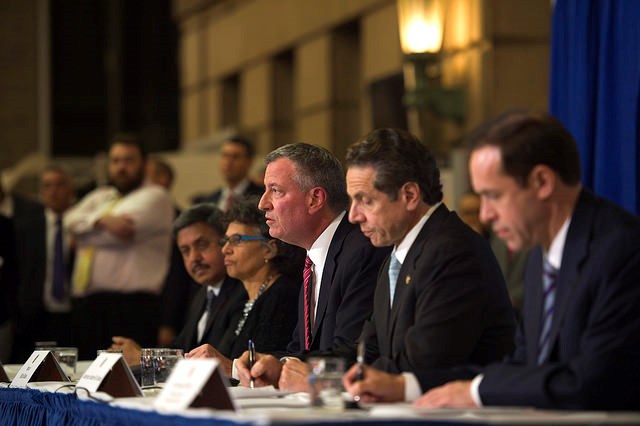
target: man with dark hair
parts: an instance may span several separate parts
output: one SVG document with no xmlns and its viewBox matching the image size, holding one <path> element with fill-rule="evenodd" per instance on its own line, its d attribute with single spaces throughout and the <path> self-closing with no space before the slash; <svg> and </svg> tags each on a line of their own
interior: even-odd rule
<svg viewBox="0 0 640 426">
<path fill-rule="evenodd" d="M 218 347 L 227 330 L 237 323 L 247 295 L 241 283 L 227 276 L 224 264 L 224 259 L 219 242 L 225 235 L 222 212 L 211 204 L 200 204 L 187 209 L 178 216 L 173 225 L 173 234 L 187 270 L 192 279 L 201 286 L 192 299 L 184 326 L 171 346 L 184 349 L 185 353 L 198 346 L 207 343 L 214 347 Z M 122 349 L 129 365 L 140 364 L 140 346 L 135 340 L 120 336 L 113 336 L 111 349 Z M 222 353 L 224 357 L 229 357 L 229 353 Z"/>
<path fill-rule="evenodd" d="M 252 142 L 248 139 L 241 136 L 233 136 L 225 141 L 222 146 L 220 154 L 220 169 L 226 185 L 209 195 L 194 197 L 194 203 L 199 203 L 208 202 L 217 205 L 221 210 L 226 211 L 231 205 L 237 199 L 254 195 L 259 196 L 264 192 L 264 188 L 249 179 L 249 174 L 255 153 L 255 149 Z"/>
<path fill-rule="evenodd" d="M 339 161 L 324 148 L 302 143 L 284 145 L 266 156 L 265 192 L 258 206 L 264 211 L 271 236 L 307 250 L 304 275 L 305 281 L 299 300 L 297 325 L 287 349 L 289 354 L 298 358 L 283 358 L 284 365 L 273 355 L 258 354 L 256 365 L 249 369 L 247 352 L 236 363 L 238 376 L 243 384 L 248 384 L 253 376 L 257 385 L 278 385 L 282 389 L 307 389 L 307 366 L 298 359 L 313 354 L 343 356 L 351 361 L 355 358 L 355 342 L 361 331 L 364 321 L 371 315 L 373 294 L 377 272 L 388 250 L 374 248 L 357 227 L 348 223 L 345 211 L 348 205 L 343 169 Z"/>
<path fill-rule="evenodd" d="M 406 131 L 395 129 L 377 129 L 351 146 L 346 154 L 347 190 L 352 201 L 348 219 L 357 225 L 376 247 L 393 246 L 393 252 L 380 270 L 375 296 L 373 316 L 365 326 L 361 337 L 366 344 L 366 361 L 376 368 L 391 373 L 403 373 L 404 379 L 412 381 L 415 393 L 410 386 L 405 387 L 406 396 L 416 398 L 421 393 L 412 373 L 470 363 L 480 365 L 499 360 L 513 349 L 515 320 L 502 275 L 486 239 L 475 232 L 443 204 L 439 170 L 432 155 L 426 146 Z M 354 369 L 347 376 L 348 388 L 352 387 L 356 378 Z M 365 371 L 365 380 L 376 373 L 372 368 Z M 358 391 L 366 393 L 368 383 L 364 383 Z"/>
<path fill-rule="evenodd" d="M 70 211 L 65 219 L 65 225 L 76 239 L 77 249 L 73 283 L 73 295 L 75 299 L 75 334 L 81 359 L 94 358 L 97 349 L 104 348 L 115 334 L 125 333 L 147 346 L 155 345 L 159 313 L 159 296 L 168 267 L 171 241 L 171 225 L 174 214 L 171 199 L 164 189 L 156 185 L 145 183 L 145 169 L 146 155 L 141 143 L 130 134 L 113 139 L 109 151 L 108 173 L 111 185 L 98 188 L 87 195 Z"/>
<path fill-rule="evenodd" d="M 491 224 L 494 232 L 513 250 L 532 247 L 525 272 L 525 291 L 522 326 L 517 333 L 515 352 L 505 362 L 489 365 L 479 373 L 467 371 L 466 380 L 452 382 L 428 392 L 417 401 L 418 405 L 430 407 L 473 407 L 485 405 L 509 405 L 569 409 L 640 409 L 640 370 L 637 363 L 640 350 L 640 223 L 638 217 L 595 195 L 580 184 L 580 162 L 576 143 L 568 131 L 550 115 L 522 112 L 510 112 L 486 123 L 469 137 L 472 148 L 469 166 L 473 188 L 481 197 L 481 219 Z M 420 379 L 424 390 L 436 384 L 432 375 L 424 373 Z"/>
</svg>

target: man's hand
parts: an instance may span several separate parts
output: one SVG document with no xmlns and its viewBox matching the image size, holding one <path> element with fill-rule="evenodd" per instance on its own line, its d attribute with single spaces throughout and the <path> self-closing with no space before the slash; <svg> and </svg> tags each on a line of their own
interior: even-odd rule
<svg viewBox="0 0 640 426">
<path fill-rule="evenodd" d="M 371 367 L 363 366 L 363 380 L 356 380 L 359 366 L 356 364 L 347 371 L 343 377 L 343 385 L 356 401 L 369 402 L 395 402 L 404 400 L 405 384 L 404 376 L 391 374 L 381 371 Z"/>
<path fill-rule="evenodd" d="M 433 389 L 429 391 L 415 401 L 415 406 L 419 407 L 438 408 L 478 408 L 473 400 L 471 394 L 471 381 L 454 381 Z"/>
<path fill-rule="evenodd" d="M 271 355 L 256 353 L 256 361 L 252 369 L 249 371 L 249 356 L 247 350 L 236 360 L 236 366 L 239 380 L 242 385 L 249 387 L 252 377 L 256 387 L 271 385 L 277 387 L 281 372 L 282 366 L 279 360 Z"/>
<path fill-rule="evenodd" d="M 135 224 L 132 218 L 127 215 L 116 215 L 106 214 L 99 219 L 96 223 L 96 227 L 107 231 L 116 237 L 124 241 L 131 241 L 135 235 Z"/>
<path fill-rule="evenodd" d="M 185 354 L 185 358 L 217 358 L 224 369 L 228 377 L 231 377 L 232 369 L 232 360 L 228 359 L 212 346 L 208 344 L 204 344 L 196 348 Z"/>
<path fill-rule="evenodd" d="M 278 384 L 279 389 L 284 391 L 299 392 L 310 392 L 311 388 L 308 382 L 309 368 L 306 363 L 296 358 L 288 358 L 283 366 Z"/>
<path fill-rule="evenodd" d="M 132 339 L 121 336 L 112 336 L 112 344 L 110 349 L 115 350 L 122 350 L 125 360 L 129 366 L 138 365 L 141 363 L 141 348 L 139 344 Z"/>
</svg>

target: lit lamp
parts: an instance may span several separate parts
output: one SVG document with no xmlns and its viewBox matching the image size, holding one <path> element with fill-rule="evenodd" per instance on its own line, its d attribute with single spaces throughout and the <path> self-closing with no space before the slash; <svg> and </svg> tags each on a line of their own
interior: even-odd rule
<svg viewBox="0 0 640 426">
<path fill-rule="evenodd" d="M 401 46 L 406 60 L 412 69 L 407 78 L 407 88 L 404 98 L 405 105 L 420 110 L 428 110 L 441 117 L 462 121 L 464 117 L 464 92 L 458 88 L 444 88 L 440 85 L 441 69 L 441 61 L 440 54 L 444 30 L 444 12 L 446 0 L 397 0 Z"/>
</svg>

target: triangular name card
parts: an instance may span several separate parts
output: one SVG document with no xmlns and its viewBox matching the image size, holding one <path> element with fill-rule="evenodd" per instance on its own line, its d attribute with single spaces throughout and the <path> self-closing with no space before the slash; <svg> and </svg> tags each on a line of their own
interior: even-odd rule
<svg viewBox="0 0 640 426">
<path fill-rule="evenodd" d="M 38 350 L 33 352 L 27 361 L 23 365 L 18 372 L 11 383 L 9 387 L 20 388 L 27 387 L 27 383 L 32 382 L 58 381 L 69 382 L 70 380 L 63 371 L 52 352 L 45 350 Z"/>
<path fill-rule="evenodd" d="M 217 359 L 183 359 L 178 362 L 161 392 L 154 403 L 155 407 L 160 410 L 173 411 L 178 411 L 190 408 L 204 407 L 225 410 L 236 410 L 235 406 L 228 391 L 229 382 Z"/>
<path fill-rule="evenodd" d="M 106 393 L 113 397 L 128 397 L 143 396 L 142 390 L 135 379 L 129 367 L 120 353 L 110 353 L 104 352 L 99 355 L 87 369 L 76 385 L 76 389 L 82 388 L 91 393 L 99 391 Z"/>
<path fill-rule="evenodd" d="M 8 382 L 10 381 L 6 372 L 5 371 L 1 361 L 0 362 L 0 382 Z"/>
</svg>

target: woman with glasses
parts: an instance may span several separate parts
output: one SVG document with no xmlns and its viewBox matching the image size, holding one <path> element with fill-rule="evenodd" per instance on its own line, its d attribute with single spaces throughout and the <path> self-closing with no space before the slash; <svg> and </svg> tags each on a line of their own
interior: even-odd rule
<svg viewBox="0 0 640 426">
<path fill-rule="evenodd" d="M 231 373 L 232 359 L 239 357 L 248 347 L 248 340 L 252 341 L 256 350 L 265 353 L 285 351 L 287 344 L 290 340 L 297 321 L 297 302 L 301 285 L 305 254 L 304 250 L 270 237 L 264 214 L 257 208 L 258 198 L 251 198 L 235 202 L 224 217 L 228 225 L 225 236 L 220 242 L 228 275 L 241 281 L 248 295 L 248 299 L 235 325 L 228 329 L 220 344 L 215 348 L 207 344 L 197 347 L 187 354 L 187 358 L 210 357 L 218 357 L 229 374 Z M 221 354 L 229 354 L 230 360 Z"/>
</svg>

